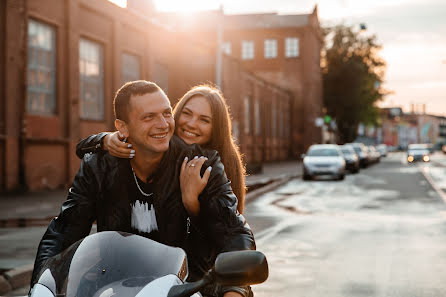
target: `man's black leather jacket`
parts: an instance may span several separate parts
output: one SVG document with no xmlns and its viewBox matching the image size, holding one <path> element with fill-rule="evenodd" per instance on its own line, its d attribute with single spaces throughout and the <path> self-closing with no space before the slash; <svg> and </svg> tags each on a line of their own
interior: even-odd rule
<svg viewBox="0 0 446 297">
<path fill-rule="evenodd" d="M 157 215 L 157 221 L 161 243 L 183 248 L 188 255 L 191 281 L 198 278 L 212 266 L 216 254 L 227 251 L 251 249 L 255 249 L 254 237 L 243 216 L 237 212 L 237 199 L 233 193 L 217 152 L 203 149 L 196 145 L 188 146 L 180 139 L 173 135 L 168 150 L 164 155 L 153 177 L 154 193 L 154 204 Z M 85 154 L 79 170 L 69 191 L 67 199 L 63 204 L 59 216 L 52 220 L 39 245 L 32 278 L 31 287 L 36 281 L 40 268 L 45 260 L 61 252 L 75 242 L 89 234 L 93 222 L 96 221 L 98 232 L 110 230 L 132 232 L 131 221 L 130 199 L 127 188 L 135 185 L 128 159 L 117 158 L 101 151 L 94 154 Z M 186 156 L 190 159 L 202 155 L 208 158 L 201 170 L 204 171 L 208 166 L 212 166 L 211 175 L 207 185 L 200 196 L 200 215 L 190 219 L 182 203 L 179 176 L 182 162 Z M 82 154 L 79 148 L 97 148 L 104 134 L 98 134 L 85 139 L 78 147 L 78 153 Z M 251 289 L 246 287 L 219 287 L 219 295 L 227 291 L 237 291 L 246 297 Z M 191 223 L 188 228 L 188 217 Z"/>
</svg>

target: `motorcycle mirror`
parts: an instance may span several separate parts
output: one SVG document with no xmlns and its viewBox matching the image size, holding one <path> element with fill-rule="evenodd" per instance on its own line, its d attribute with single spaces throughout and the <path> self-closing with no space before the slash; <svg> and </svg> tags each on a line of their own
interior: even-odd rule
<svg viewBox="0 0 446 297">
<path fill-rule="evenodd" d="M 183 297 L 190 296 L 194 293 L 197 292 L 206 285 L 215 281 L 216 282 L 222 285 L 235 286 L 242 286 L 263 283 L 268 277 L 268 266 L 266 258 L 264 254 L 258 251 L 246 250 L 242 251 L 236 251 L 223 253 L 219 254 L 215 262 L 214 268 L 204 275 L 203 279 L 195 282 L 173 286 L 168 293 L 168 297 Z"/>
<path fill-rule="evenodd" d="M 258 251 L 248 250 L 236 251 L 223 253 L 219 254 L 215 262 L 215 266 L 212 272 L 218 283 L 222 285 L 235 286 L 242 286 L 263 283 L 268 277 L 268 266 L 266 258 L 264 254 Z"/>
</svg>

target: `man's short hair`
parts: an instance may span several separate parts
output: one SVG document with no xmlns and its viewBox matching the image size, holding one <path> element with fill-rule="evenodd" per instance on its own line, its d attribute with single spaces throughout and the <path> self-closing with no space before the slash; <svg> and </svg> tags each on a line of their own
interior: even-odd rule
<svg viewBox="0 0 446 297">
<path fill-rule="evenodd" d="M 154 93 L 160 91 L 164 93 L 162 89 L 155 83 L 143 80 L 138 80 L 125 83 L 116 93 L 113 102 L 114 112 L 115 118 L 128 122 L 129 118 L 128 116 L 129 110 L 129 103 L 131 96 L 136 96 L 144 95 L 150 93 Z"/>
</svg>

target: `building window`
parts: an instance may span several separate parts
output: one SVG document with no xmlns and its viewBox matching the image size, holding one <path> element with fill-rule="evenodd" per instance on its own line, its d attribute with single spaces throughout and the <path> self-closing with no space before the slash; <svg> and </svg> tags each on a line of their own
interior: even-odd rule
<svg viewBox="0 0 446 297">
<path fill-rule="evenodd" d="M 82 38 L 79 45 L 79 60 L 80 82 L 80 115 L 82 119 L 99 120 L 104 120 L 103 101 L 103 47 L 98 43 L 90 41 Z"/>
<path fill-rule="evenodd" d="M 264 57 L 268 59 L 271 58 L 276 58 L 277 56 L 277 40 L 275 39 L 265 39 L 264 42 Z"/>
<path fill-rule="evenodd" d="M 291 121 L 290 123 L 290 116 L 289 109 L 286 109 L 284 112 L 284 135 L 282 136 L 287 137 L 289 137 Z"/>
<path fill-rule="evenodd" d="M 298 57 L 299 55 L 299 39 L 296 37 L 289 37 L 285 39 L 285 56 L 288 57 Z"/>
<path fill-rule="evenodd" d="M 278 110 L 279 112 L 282 116 L 279 117 L 279 135 L 280 137 L 284 137 L 284 129 L 285 113 L 284 115 L 285 109 L 283 108 L 283 104 L 280 104 L 279 102 Z"/>
<path fill-rule="evenodd" d="M 254 57 L 254 42 L 252 41 L 242 41 L 242 59 L 246 60 L 255 58 Z"/>
<path fill-rule="evenodd" d="M 122 53 L 122 84 L 124 84 L 127 82 L 138 80 L 140 79 L 140 65 L 138 56 L 126 53 Z"/>
<path fill-rule="evenodd" d="M 251 132 L 251 119 L 250 106 L 251 98 L 248 96 L 247 95 L 244 99 L 244 133 L 249 135 Z"/>
<path fill-rule="evenodd" d="M 234 141 L 238 144 L 239 144 L 240 133 L 239 130 L 239 123 L 238 121 L 233 119 L 232 122 L 231 126 L 232 132 L 232 136 Z"/>
<path fill-rule="evenodd" d="M 55 64 L 56 49 L 55 45 L 56 31 L 54 27 L 33 20 L 29 20 L 28 27 L 28 51 L 27 74 L 27 112 L 35 114 L 54 114 L 56 107 L 55 82 L 56 62 Z"/>
<path fill-rule="evenodd" d="M 156 62 L 154 65 L 152 76 L 153 77 L 153 81 L 167 94 L 168 94 L 168 88 L 169 84 L 168 83 L 169 79 L 168 70 L 167 66 L 164 65 L 160 63 Z"/>
<path fill-rule="evenodd" d="M 259 136 L 260 134 L 261 136 L 261 126 L 260 109 L 260 104 L 258 99 L 256 99 L 255 102 L 254 110 L 255 124 L 255 135 Z"/>
<path fill-rule="evenodd" d="M 271 104 L 271 109 L 272 113 L 271 120 L 271 135 L 272 137 L 276 137 L 277 135 L 276 131 L 277 129 L 277 114 L 276 105 L 274 101 Z"/>
<path fill-rule="evenodd" d="M 231 43 L 229 42 L 223 42 L 222 45 L 222 49 L 223 53 L 228 54 L 226 55 L 230 55 L 232 52 Z"/>
</svg>

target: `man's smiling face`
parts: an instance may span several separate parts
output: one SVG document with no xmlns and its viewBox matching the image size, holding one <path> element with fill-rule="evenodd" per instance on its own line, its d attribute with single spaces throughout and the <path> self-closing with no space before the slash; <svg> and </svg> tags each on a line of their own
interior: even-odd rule
<svg viewBox="0 0 446 297">
<path fill-rule="evenodd" d="M 157 91 L 157 92 L 131 96 L 129 103 L 128 120 L 126 124 L 128 132 L 128 139 L 138 151 L 144 151 L 144 154 L 156 156 L 163 153 L 168 149 L 170 140 L 174 132 L 175 124 L 172 114 L 172 109 L 169 101 L 167 97 L 163 92 Z"/>
</svg>

